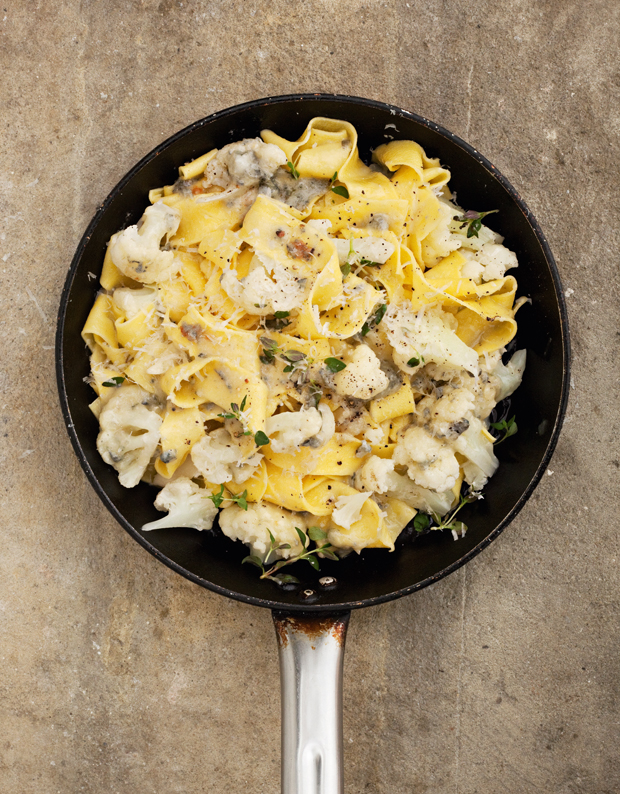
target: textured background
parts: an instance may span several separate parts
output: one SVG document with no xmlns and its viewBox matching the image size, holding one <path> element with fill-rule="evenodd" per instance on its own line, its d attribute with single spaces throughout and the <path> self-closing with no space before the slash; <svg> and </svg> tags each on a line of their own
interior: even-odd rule
<svg viewBox="0 0 620 794">
<path fill-rule="evenodd" d="M 59 297 L 72 252 L 97 205 L 132 164 L 173 132 L 198 118 L 241 101 L 294 91 L 350 93 L 388 101 L 438 121 L 477 147 L 508 176 L 537 216 L 551 243 L 568 295 L 574 350 L 574 383 L 566 426 L 550 469 L 519 518 L 487 551 L 458 573 L 413 597 L 353 615 L 345 665 L 345 749 L 347 791 L 386 794 L 535 794 L 611 794 L 620 790 L 618 671 L 619 596 L 617 525 L 619 462 L 618 174 L 620 6 L 612 0 L 550 0 L 385 2 L 169 0 L 30 2 L 6 0 L 0 6 L 0 259 L 3 350 L 1 368 L 2 472 L 0 791 L 13 792 L 223 793 L 279 791 L 279 687 L 274 634 L 269 613 L 223 599 L 190 584 L 149 557 L 106 513 L 77 465 L 61 419 L 54 381 L 54 326 Z"/>
</svg>

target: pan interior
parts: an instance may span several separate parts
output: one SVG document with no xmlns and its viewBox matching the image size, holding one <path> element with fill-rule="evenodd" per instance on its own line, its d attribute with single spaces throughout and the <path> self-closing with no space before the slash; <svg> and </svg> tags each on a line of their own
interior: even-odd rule
<svg viewBox="0 0 620 794">
<path fill-rule="evenodd" d="M 293 610 L 323 611 L 375 603 L 403 595 L 441 578 L 477 553 L 513 518 L 536 485 L 555 446 L 565 408 L 568 377 L 568 334 L 561 286 L 550 251 L 533 217 L 508 182 L 485 160 L 461 140 L 420 117 L 382 104 L 356 98 L 310 95 L 255 101 L 208 117 L 181 131 L 144 158 L 114 189 L 89 226 L 74 257 L 61 302 L 57 342 L 58 381 L 63 412 L 79 460 L 102 500 L 125 529 L 156 557 L 191 580 L 216 591 L 258 605 Z M 463 509 L 462 516 L 469 529 L 465 537 L 455 542 L 450 533 L 435 532 L 397 546 L 396 552 L 369 550 L 336 563 L 323 560 L 320 575 L 301 562 L 291 571 L 303 581 L 300 587 L 285 589 L 259 578 L 255 567 L 240 564 L 248 550 L 216 533 L 174 528 L 142 534 L 140 526 L 162 515 L 152 506 L 157 490 L 143 483 L 128 491 L 119 485 L 115 471 L 103 462 L 96 449 L 98 424 L 88 407 L 94 394 L 84 379 L 89 373 L 89 360 L 80 333 L 99 287 L 88 272 L 100 272 L 108 239 L 115 232 L 139 219 L 147 203 L 148 190 L 175 181 L 178 166 L 209 150 L 269 128 L 290 139 L 298 137 L 313 116 L 329 116 L 350 121 L 358 129 L 360 154 L 368 163 L 372 148 L 393 138 L 414 139 L 452 171 L 451 186 L 461 206 L 478 210 L 499 209 L 488 224 L 505 237 L 505 244 L 517 254 L 519 293 L 532 299 L 518 313 L 517 347 L 527 349 L 528 361 L 522 385 L 512 397 L 511 411 L 517 418 L 519 433 L 496 450 L 501 466 L 484 490 L 485 498 Z M 320 576 L 335 576 L 338 585 L 325 590 L 317 583 Z"/>
</svg>

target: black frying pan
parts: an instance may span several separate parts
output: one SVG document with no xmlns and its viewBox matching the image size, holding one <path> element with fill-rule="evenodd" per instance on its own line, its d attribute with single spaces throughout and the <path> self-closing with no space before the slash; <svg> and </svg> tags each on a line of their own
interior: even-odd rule
<svg viewBox="0 0 620 794">
<path fill-rule="evenodd" d="M 565 412 L 568 394 L 570 349 L 566 310 L 558 272 L 546 241 L 534 217 L 509 182 L 476 150 L 440 126 L 407 111 L 366 99 L 315 94 L 286 96 L 254 101 L 213 114 L 180 131 L 146 156 L 120 181 L 97 212 L 78 247 L 66 281 L 60 305 L 56 347 L 58 385 L 62 409 L 74 449 L 89 480 L 108 509 L 131 536 L 162 562 L 197 584 L 229 597 L 275 610 L 283 672 L 283 792 L 340 792 L 338 758 L 325 747 L 340 744 L 336 714 L 340 694 L 337 686 L 313 716 L 304 707 L 303 665 L 319 665 L 314 674 L 324 677 L 323 664 L 331 664 L 338 679 L 347 614 L 350 609 L 377 604 L 412 593 L 451 573 L 486 547 L 510 523 L 534 490 L 553 453 Z M 488 224 L 505 237 L 505 244 L 517 253 L 519 292 L 533 299 L 519 311 L 518 348 L 527 348 L 527 366 L 522 385 L 513 396 L 510 411 L 516 415 L 520 431 L 497 449 L 501 467 L 485 488 L 485 499 L 466 506 L 461 515 L 470 530 L 456 543 L 449 533 L 434 532 L 398 545 L 396 551 L 369 550 L 336 563 L 323 560 L 320 575 L 302 563 L 293 571 L 303 584 L 285 589 L 259 577 L 254 567 L 240 564 L 248 550 L 216 531 L 202 532 L 185 528 L 160 530 L 143 534 L 139 527 L 159 516 L 153 505 L 155 489 L 143 483 L 128 491 L 119 484 L 116 472 L 101 460 L 95 445 L 99 424 L 88 408 L 94 394 L 84 379 L 89 373 L 88 353 L 79 336 L 98 289 L 98 282 L 89 277 L 89 271 L 99 274 L 110 235 L 141 218 L 149 189 L 174 182 L 178 166 L 209 150 L 269 128 L 289 139 L 297 138 L 314 115 L 341 118 L 353 123 L 358 131 L 360 154 L 367 162 L 372 148 L 393 138 L 415 140 L 453 172 L 450 186 L 462 207 L 480 210 L 499 209 Z M 336 586 L 322 587 L 319 576 L 336 577 Z M 316 736 L 332 736 L 316 751 Z"/>
</svg>

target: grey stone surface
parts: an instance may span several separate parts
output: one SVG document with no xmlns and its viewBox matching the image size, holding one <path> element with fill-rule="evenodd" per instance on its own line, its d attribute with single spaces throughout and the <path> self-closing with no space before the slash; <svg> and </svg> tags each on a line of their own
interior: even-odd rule
<svg viewBox="0 0 620 794">
<path fill-rule="evenodd" d="M 96 206 L 134 162 L 175 130 L 217 109 L 260 96 L 314 90 L 361 95 L 392 102 L 440 122 L 484 152 L 519 189 L 545 229 L 567 289 L 574 348 L 574 382 L 566 427 L 547 476 L 514 524 L 481 556 L 452 576 L 411 598 L 353 615 L 346 660 L 345 729 L 347 791 L 377 794 L 535 794 L 611 794 L 620 790 L 618 667 L 619 326 L 618 213 L 620 94 L 618 56 L 620 8 L 613 0 L 361 2 L 250 0 L 33 3 L 5 0 L 0 6 L 0 246 L 2 471 L 0 593 L 0 791 L 24 793 L 277 792 L 279 788 L 279 690 L 275 642 L 269 614 L 204 592 L 154 561 L 108 515 L 78 468 L 61 419 L 54 383 L 54 318 L 70 257 Z"/>
</svg>

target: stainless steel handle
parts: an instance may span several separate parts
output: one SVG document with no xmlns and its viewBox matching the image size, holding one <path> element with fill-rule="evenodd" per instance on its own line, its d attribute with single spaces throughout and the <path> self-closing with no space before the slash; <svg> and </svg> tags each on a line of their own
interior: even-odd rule
<svg viewBox="0 0 620 794">
<path fill-rule="evenodd" d="M 350 612 L 326 616 L 318 615 L 296 615 L 274 612 L 273 617 L 278 641 L 281 676 L 282 748 L 282 794 L 343 794 L 342 673 L 345 640 Z"/>
</svg>

